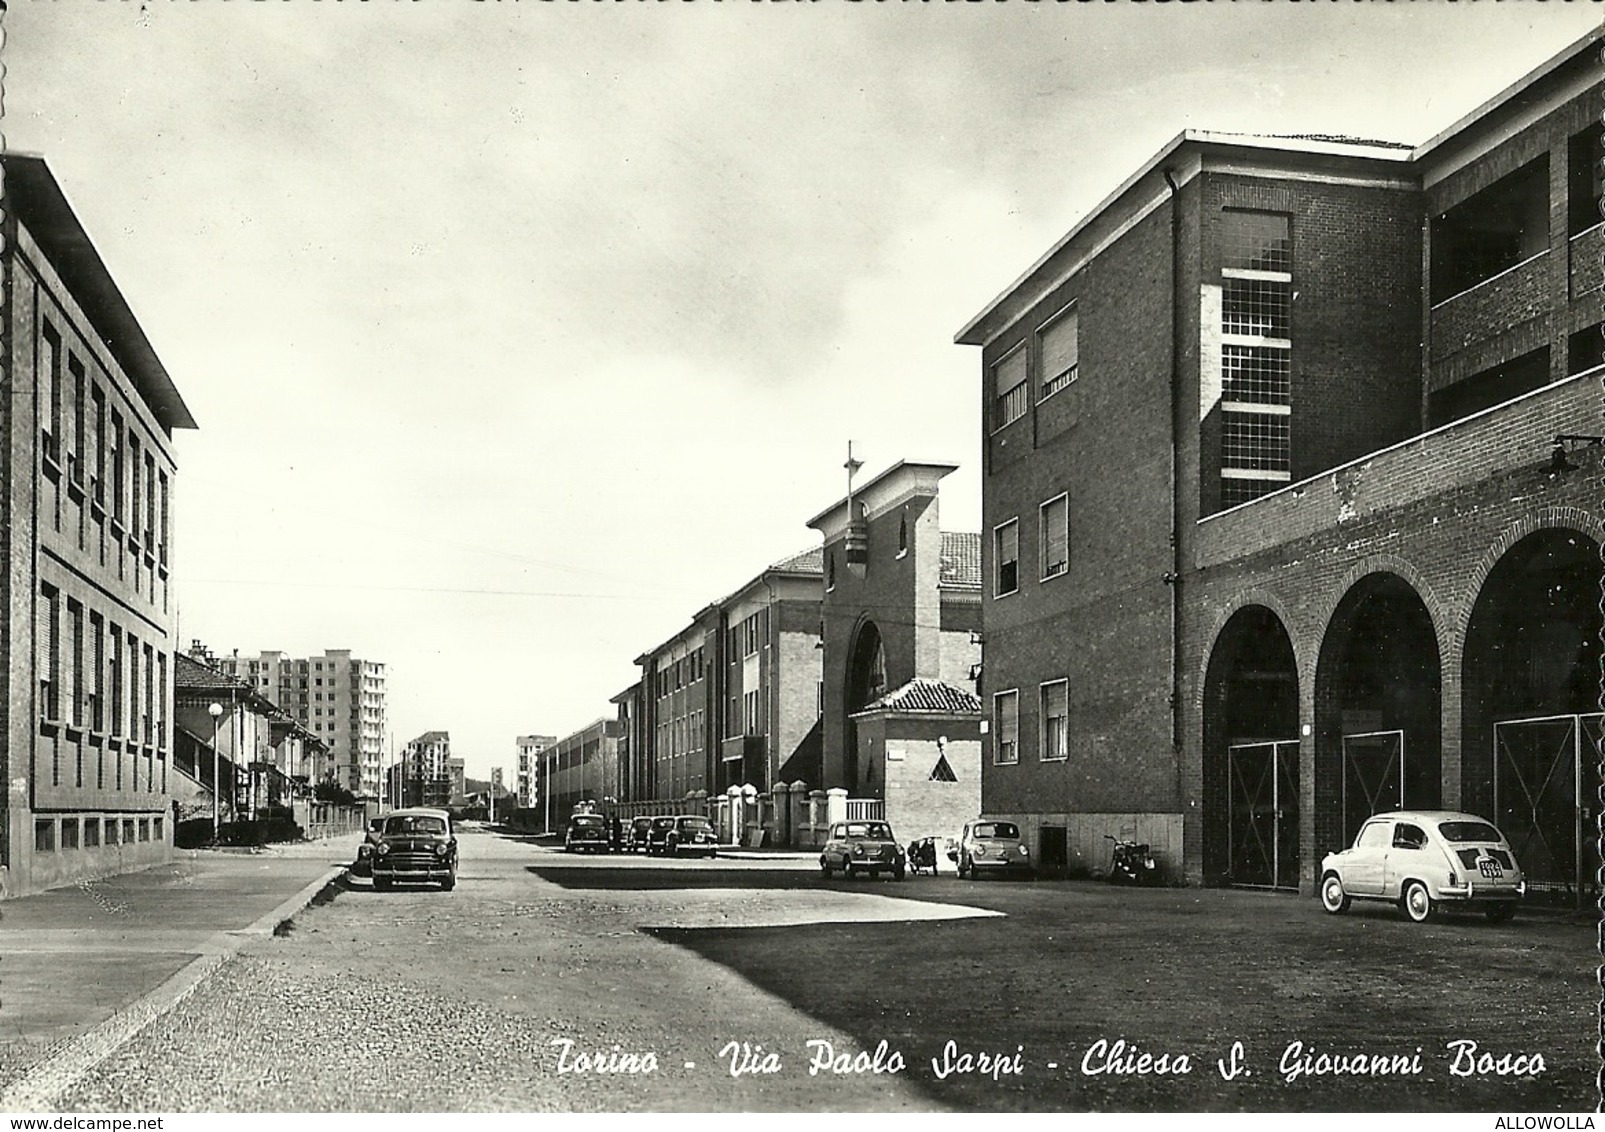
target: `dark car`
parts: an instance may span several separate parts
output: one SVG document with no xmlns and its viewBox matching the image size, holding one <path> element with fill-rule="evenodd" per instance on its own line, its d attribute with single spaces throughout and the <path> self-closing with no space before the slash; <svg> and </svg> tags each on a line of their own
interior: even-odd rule
<svg viewBox="0 0 1605 1132">
<path fill-rule="evenodd" d="M 889 824 L 884 820 L 836 822 L 831 826 L 828 840 L 821 851 L 820 864 L 823 875 L 828 879 L 838 868 L 848 878 L 861 871 L 874 876 L 884 871 L 892 873 L 896 879 L 903 880 L 906 868 L 905 850 L 898 844 Z"/>
<path fill-rule="evenodd" d="M 575 814 L 570 818 L 564 838 L 564 852 L 590 851 L 595 852 L 606 852 L 609 847 L 609 831 L 607 819 L 603 815 L 592 813 Z"/>
<path fill-rule="evenodd" d="M 374 889 L 387 889 L 396 881 L 438 883 L 443 890 L 450 891 L 455 887 L 458 861 L 458 847 L 449 816 L 444 810 L 418 808 L 398 810 L 384 817 L 373 846 L 371 870 Z"/>
<path fill-rule="evenodd" d="M 648 836 L 653 818 L 646 816 L 640 816 L 633 819 L 625 835 L 625 849 L 630 852 L 646 852 L 648 844 Z"/>
<path fill-rule="evenodd" d="M 717 855 L 717 835 L 708 819 L 700 815 L 679 815 L 669 819 L 671 823 L 664 828 L 660 852 L 669 856 L 704 854 L 711 857 Z"/>
<path fill-rule="evenodd" d="M 650 823 L 647 834 L 646 851 L 648 855 L 660 855 L 667 851 L 669 835 L 675 826 L 676 818 L 672 816 L 657 816 L 650 819 Z"/>
</svg>

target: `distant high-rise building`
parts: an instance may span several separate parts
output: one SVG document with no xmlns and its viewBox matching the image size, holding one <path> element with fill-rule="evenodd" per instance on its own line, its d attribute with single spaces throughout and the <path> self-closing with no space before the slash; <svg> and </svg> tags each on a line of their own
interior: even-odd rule
<svg viewBox="0 0 1605 1132">
<path fill-rule="evenodd" d="M 399 766 L 392 768 L 392 774 L 399 774 L 401 779 L 399 793 L 402 807 L 424 806 L 444 808 L 450 804 L 453 790 L 452 761 L 449 734 L 444 731 L 429 731 L 408 742 L 402 753 Z"/>
<path fill-rule="evenodd" d="M 446 772 L 450 782 L 449 796 L 452 803 L 457 804 L 467 799 L 465 761 L 460 757 L 453 756 L 446 759 Z"/>
<path fill-rule="evenodd" d="M 517 765 L 515 783 L 515 793 L 519 807 L 528 808 L 535 806 L 537 798 L 538 756 L 556 742 L 556 737 L 547 735 L 528 735 L 517 737 Z"/>
<path fill-rule="evenodd" d="M 328 745 L 328 753 L 316 776 L 334 781 L 361 796 L 379 796 L 386 721 L 385 665 L 357 658 L 347 649 L 325 651 L 322 655 L 299 658 L 274 650 L 246 656 L 236 651 L 213 661 L 220 670 L 241 680 L 271 700 Z M 198 641 L 191 654 L 201 655 Z"/>
</svg>

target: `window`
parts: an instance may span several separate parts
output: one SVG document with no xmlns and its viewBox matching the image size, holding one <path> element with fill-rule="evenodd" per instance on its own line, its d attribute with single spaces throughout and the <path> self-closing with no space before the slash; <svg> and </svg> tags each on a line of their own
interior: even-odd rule
<svg viewBox="0 0 1605 1132">
<path fill-rule="evenodd" d="M 104 820 L 104 840 L 106 845 L 115 845 L 119 843 L 119 819 L 107 816 Z"/>
<path fill-rule="evenodd" d="M 1041 352 L 1041 371 L 1043 376 L 1041 395 L 1044 399 L 1066 387 L 1078 377 L 1078 312 L 1073 306 L 1043 326 L 1038 332 Z"/>
<path fill-rule="evenodd" d="M 1547 250 L 1549 213 L 1549 168 L 1547 154 L 1490 185 L 1431 220 L 1430 302 L 1437 304 L 1471 288 Z"/>
<path fill-rule="evenodd" d="M 907 554 L 908 546 L 908 532 L 906 509 L 899 517 L 898 544 L 898 557 L 900 558 Z"/>
<path fill-rule="evenodd" d="M 87 468 L 91 478 L 91 492 L 93 500 L 97 505 L 104 506 L 106 417 L 107 409 L 104 391 L 96 383 L 92 390 L 92 418 L 88 434 Z"/>
<path fill-rule="evenodd" d="M 1040 514 L 1041 579 L 1046 580 L 1067 572 L 1069 551 L 1068 542 L 1068 494 L 1063 494 L 1041 505 Z"/>
<path fill-rule="evenodd" d="M 1225 345 L 1222 351 L 1222 401 L 1231 404 L 1286 405 L 1290 403 L 1290 352 L 1285 348 L 1254 346 Z"/>
<path fill-rule="evenodd" d="M 998 363 L 994 368 L 996 399 L 994 405 L 994 429 L 1000 429 L 1025 415 L 1029 402 L 1027 352 L 1023 347 L 1018 347 Z"/>
<path fill-rule="evenodd" d="M 123 639 L 119 626 L 112 622 L 109 626 L 110 644 L 110 655 L 108 659 L 107 682 L 110 704 L 110 735 L 121 736 L 123 732 L 124 711 L 123 672 Z"/>
<path fill-rule="evenodd" d="M 994 694 L 994 713 L 993 728 L 995 737 L 994 764 L 999 765 L 1018 763 L 1018 690 L 1010 690 Z"/>
<path fill-rule="evenodd" d="M 59 699 L 60 687 L 60 650 L 59 593 L 54 587 L 43 584 L 37 625 L 36 662 L 39 671 L 40 689 L 40 709 L 42 720 L 58 722 L 61 716 Z"/>
<path fill-rule="evenodd" d="M 1290 217 L 1284 214 L 1227 209 L 1219 222 L 1222 287 L 1220 506 L 1231 507 L 1276 490 L 1291 480 L 1291 324 L 1292 274 Z"/>
<path fill-rule="evenodd" d="M 83 819 L 82 841 L 85 848 L 99 847 L 101 838 L 100 818 L 92 816 Z"/>
<path fill-rule="evenodd" d="M 60 358 L 61 344 L 59 335 L 49 322 L 44 322 L 40 339 L 37 366 L 38 408 L 44 440 L 45 455 L 53 461 L 59 460 L 60 416 Z"/>
<path fill-rule="evenodd" d="M 1291 271 L 1290 218 L 1284 214 L 1228 209 L 1223 212 L 1221 251 L 1223 269 L 1275 273 L 1286 273 Z"/>
<path fill-rule="evenodd" d="M 69 817 L 61 819 L 60 836 L 61 846 L 63 850 L 79 848 L 79 819 L 75 817 Z"/>
<path fill-rule="evenodd" d="M 38 819 L 35 823 L 35 852 L 50 852 L 55 850 L 55 824 L 54 819 Z"/>
<path fill-rule="evenodd" d="M 81 486 L 84 482 L 86 462 L 85 440 L 87 404 L 86 377 L 82 362 L 75 355 L 68 353 L 68 369 L 72 380 L 73 402 L 71 420 L 73 432 L 66 445 L 70 450 L 72 461 L 70 479 Z"/>
<path fill-rule="evenodd" d="M 1597 120 L 1585 130 L 1570 137 L 1568 145 L 1569 178 L 1568 189 L 1568 234 L 1574 236 L 1605 221 L 1600 212 L 1601 200 L 1605 195 L 1605 153 L 1600 125 Z"/>
<path fill-rule="evenodd" d="M 88 725 L 93 732 L 99 733 L 104 730 L 104 707 L 101 682 L 106 670 L 105 625 L 100 613 L 91 612 L 89 618 L 90 654 L 85 672 L 85 694 L 88 710 Z"/>
<path fill-rule="evenodd" d="M 1062 679 L 1042 684 L 1040 689 L 1042 730 L 1040 757 L 1042 761 L 1064 761 L 1068 755 L 1068 681 Z"/>
<path fill-rule="evenodd" d="M 113 409 L 110 418 L 110 427 L 107 438 L 108 450 L 107 454 L 112 476 L 112 507 L 114 520 L 119 524 L 123 522 L 125 514 L 125 488 L 123 422 L 120 414 Z"/>
<path fill-rule="evenodd" d="M 827 553 L 826 560 L 826 585 L 827 591 L 835 589 L 836 579 L 834 553 Z"/>
<path fill-rule="evenodd" d="M 1285 340 L 1290 337 L 1290 292 L 1286 283 L 1255 279 L 1225 279 L 1223 283 L 1223 333 L 1254 337 Z"/>
<path fill-rule="evenodd" d="M 84 705 L 82 681 L 84 652 L 83 644 L 84 622 L 84 610 L 79 602 L 69 599 L 67 603 L 69 637 L 67 662 L 60 674 L 61 684 L 61 695 L 64 701 L 66 721 L 75 728 L 82 728 L 84 721 Z"/>
<path fill-rule="evenodd" d="M 995 596 L 1002 596 L 1015 592 L 1018 587 L 1018 521 L 1011 519 L 994 530 L 995 550 Z"/>
</svg>

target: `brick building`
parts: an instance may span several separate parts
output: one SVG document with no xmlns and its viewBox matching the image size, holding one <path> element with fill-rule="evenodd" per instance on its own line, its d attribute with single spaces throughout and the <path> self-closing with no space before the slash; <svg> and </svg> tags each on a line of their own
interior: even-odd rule
<svg viewBox="0 0 1605 1132">
<path fill-rule="evenodd" d="M 539 772 L 536 786 L 545 829 L 561 833 L 576 804 L 582 802 L 601 804 L 619 798 L 619 725 L 616 719 L 600 718 L 548 746 L 538 760 Z"/>
<path fill-rule="evenodd" d="M 818 747 L 820 648 L 821 552 L 811 549 L 774 563 L 737 589 L 700 610 L 678 634 L 636 658 L 642 680 L 612 700 L 617 705 L 621 750 L 621 799 L 631 802 L 669 801 L 697 794 L 725 794 L 733 785 L 767 792 L 789 762 Z"/>
<path fill-rule="evenodd" d="M 196 427 L 184 402 L 42 157 L 4 154 L 3 218 L 0 222 L 4 341 L 0 348 L 9 395 L 2 426 L 9 455 L 0 482 L 3 499 L 7 630 L 0 638 L 9 685 L 4 699 L 5 737 L 0 766 L 0 897 L 24 894 L 68 882 L 165 861 L 171 856 L 170 777 L 174 597 L 170 586 L 174 430 Z"/>
<path fill-rule="evenodd" d="M 382 663 L 357 658 L 346 648 L 306 657 L 293 657 L 277 650 L 242 656 L 237 651 L 209 662 L 273 700 L 323 741 L 326 751 L 316 777 L 336 782 L 359 796 L 379 797 L 386 728 L 386 672 Z M 191 652 L 201 649 L 198 641 Z"/>
<path fill-rule="evenodd" d="M 1572 892 L 1588 886 L 1597 858 L 1591 835 L 1599 722 L 1599 485 L 1567 463 L 1597 462 L 1602 351 L 1599 82 L 1600 34 L 1582 40 L 1423 146 L 1185 132 L 1159 152 L 957 335 L 983 355 L 984 693 L 993 722 L 984 757 L 983 809 L 1026 825 L 1046 858 L 1100 868 L 1106 832 L 1152 841 L 1172 877 L 1311 890 L 1320 856 L 1342 844 L 1363 814 L 1398 804 L 1472 809 L 1500 821 L 1538 884 Z"/>
<path fill-rule="evenodd" d="M 933 792 L 945 801 L 919 804 L 918 831 L 954 834 L 980 805 L 978 757 L 981 715 L 972 690 L 981 653 L 980 537 L 975 533 L 945 532 L 940 527 L 938 485 L 957 465 L 901 461 L 857 487 L 849 483 L 848 495 L 808 521 L 821 534 L 824 568 L 821 763 L 796 775 L 812 787 L 846 789 L 852 797 L 885 800 L 890 821 L 907 823 L 891 802 Z M 949 828 L 939 828 L 948 809 L 958 818 Z M 912 748 L 921 753 L 910 762 L 907 754 Z"/>
</svg>

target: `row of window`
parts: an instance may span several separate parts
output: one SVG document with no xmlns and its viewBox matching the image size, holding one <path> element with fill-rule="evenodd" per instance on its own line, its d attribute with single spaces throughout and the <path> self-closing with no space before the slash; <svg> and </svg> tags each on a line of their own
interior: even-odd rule
<svg viewBox="0 0 1605 1132">
<path fill-rule="evenodd" d="M 728 630 L 728 654 L 731 663 L 735 663 L 741 658 L 757 653 L 767 636 L 768 609 L 761 609 Z"/>
<path fill-rule="evenodd" d="M 1220 458 L 1222 507 L 1236 506 L 1282 487 L 1291 480 L 1291 369 L 1292 245 L 1291 218 L 1288 214 L 1226 209 L 1218 226 L 1222 251 L 1221 371 L 1222 385 Z"/>
<path fill-rule="evenodd" d="M 657 670 L 655 677 L 655 686 L 657 698 L 662 698 L 704 678 L 705 672 L 705 656 L 703 647 L 699 647 L 688 654 Z"/>
<path fill-rule="evenodd" d="M 1038 559 L 1041 581 L 1046 581 L 1067 573 L 1069 561 L 1069 495 L 1064 493 L 1046 501 L 1039 506 L 1038 541 Z M 1004 596 L 1019 590 L 1020 527 L 1018 518 L 1012 518 L 994 528 L 994 596 Z"/>
<path fill-rule="evenodd" d="M 54 585 L 42 583 L 36 621 L 36 661 L 39 683 L 39 715 L 42 727 L 53 729 L 64 726 L 165 748 L 168 655 L 72 597 L 64 597 Z"/>
<path fill-rule="evenodd" d="M 703 751 L 705 739 L 705 713 L 701 710 L 695 710 L 683 716 L 658 723 L 656 757 L 660 760 L 691 754 L 698 754 Z"/>
<path fill-rule="evenodd" d="M 1069 687 L 1066 678 L 1040 684 L 1038 690 L 1038 706 L 1042 723 L 1038 737 L 1038 759 L 1043 762 L 1062 761 L 1068 758 Z M 1020 692 L 1017 688 L 995 693 L 993 697 L 993 762 L 995 766 L 1019 763 Z"/>
<path fill-rule="evenodd" d="M 1078 310 L 1073 304 L 1054 315 L 1038 328 L 1033 340 L 1036 347 L 1037 371 L 1040 375 L 1038 401 L 1045 400 L 1074 382 L 1079 377 Z M 1021 343 L 994 366 L 993 430 L 1001 429 L 1024 416 L 1030 407 L 1030 351 L 1027 343 Z"/>
<path fill-rule="evenodd" d="M 59 818 L 36 818 L 34 833 L 34 848 L 36 852 L 50 852 L 75 849 L 165 840 L 164 821 L 162 816 L 134 818 L 87 816 L 81 819 L 75 816 Z"/>
<path fill-rule="evenodd" d="M 61 331 L 48 319 L 43 319 L 36 362 L 36 384 L 46 472 L 53 476 L 64 470 L 68 484 L 104 510 L 109 489 L 112 519 L 164 563 L 168 560 L 170 487 L 167 472 L 158 468 L 153 446 L 142 446 L 138 429 L 116 409 L 109 406 L 103 379 L 91 373 L 75 348 L 64 348 Z"/>
</svg>

